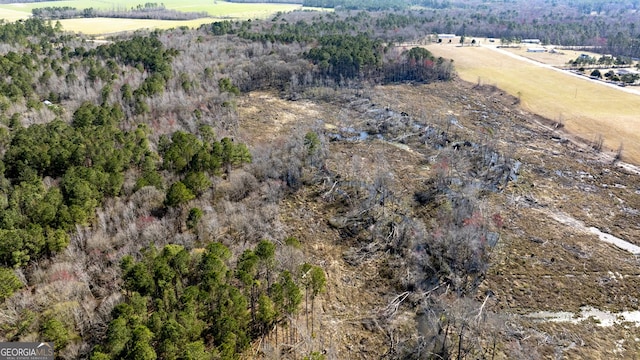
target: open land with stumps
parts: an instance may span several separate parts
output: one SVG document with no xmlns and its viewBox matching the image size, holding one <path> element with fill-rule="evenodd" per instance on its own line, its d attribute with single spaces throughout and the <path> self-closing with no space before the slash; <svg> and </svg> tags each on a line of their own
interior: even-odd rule
<svg viewBox="0 0 640 360">
<path fill-rule="evenodd" d="M 630 356 L 640 349 L 627 324 L 605 322 L 597 317 L 584 321 L 568 322 L 586 306 L 615 314 L 636 309 L 634 290 L 639 285 L 636 255 L 601 241 L 587 229 L 597 228 L 633 243 L 640 232 L 632 209 L 638 208 L 636 176 L 601 155 L 562 129 L 554 129 L 551 122 L 514 104 L 516 98 L 490 85 L 481 86 L 457 80 L 453 82 L 420 86 L 381 86 L 344 101 L 322 104 L 312 101 L 283 101 L 270 93 L 258 92 L 246 97 L 240 105 L 243 136 L 264 143 L 285 141 L 287 134 L 296 133 L 313 123 L 322 128 L 327 139 L 342 131 L 371 131 L 375 114 L 385 114 L 400 121 L 404 118 L 448 128 L 454 144 L 485 142 L 523 164 L 516 181 L 510 182 L 499 193 L 483 193 L 485 215 L 492 215 L 501 237 L 491 256 L 491 265 L 475 296 L 479 304 L 485 302 L 486 316 L 474 330 L 490 337 L 492 320 L 498 322 L 504 335 L 495 351 L 495 358 L 551 358 L 558 353 L 570 359 Z M 346 345 L 337 349 L 337 357 L 348 356 L 353 343 L 380 347 L 359 346 L 357 350 L 373 357 L 382 357 L 388 344 L 370 324 L 376 322 L 397 294 L 385 274 L 393 273 L 394 256 L 367 248 L 366 243 L 345 243 L 334 221 L 342 209 L 317 199 L 336 196 L 331 182 L 312 190 L 299 193 L 287 203 L 282 219 L 304 243 L 313 244 L 312 253 L 326 264 L 329 282 L 327 296 L 323 297 L 320 316 L 333 326 L 333 334 L 318 335 Z M 440 170 L 442 162 L 451 161 L 450 177 L 464 177 L 465 172 L 461 152 L 468 151 L 462 144 L 457 151 L 433 151 L 431 142 L 422 142 L 420 133 L 407 136 L 408 132 L 387 142 L 373 137 L 329 142 L 328 168 L 349 178 L 372 182 L 384 172 L 388 187 L 399 197 L 396 202 L 410 206 L 415 189 L 419 189 Z M 563 311 L 569 319 L 564 322 L 545 322 L 534 316 L 545 310 L 551 316 Z M 413 216 L 428 221 L 434 210 L 429 207 L 415 206 Z M 392 317 L 396 321 L 405 321 L 413 315 L 402 305 Z M 478 307 L 457 303 L 457 310 L 474 317 L 478 314 Z M 406 302 L 421 301 L 419 296 L 409 295 Z M 446 298 L 448 292 L 441 292 L 437 297 Z"/>
</svg>

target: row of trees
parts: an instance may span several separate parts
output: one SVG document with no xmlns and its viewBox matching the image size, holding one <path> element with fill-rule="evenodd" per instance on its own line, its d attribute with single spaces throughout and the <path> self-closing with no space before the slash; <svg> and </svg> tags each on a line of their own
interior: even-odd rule
<svg viewBox="0 0 640 360">
<path fill-rule="evenodd" d="M 364 1 L 346 0 L 303 0 L 303 6 L 313 7 L 334 8 L 340 9 L 355 10 L 377 11 L 390 10 L 401 10 L 407 8 L 410 4 L 410 2 L 406 0 L 368 0 Z"/>
<path fill-rule="evenodd" d="M 451 6 L 451 2 L 448 0 L 395 0 L 391 1 L 371 0 L 362 1 L 344 0 L 304 0 L 302 5 L 312 7 L 317 7 L 352 10 L 378 11 L 403 10 L 415 5 L 430 8 L 446 8 Z"/>
<path fill-rule="evenodd" d="M 570 64 L 574 66 L 583 65 L 595 65 L 618 66 L 622 66 L 629 65 L 633 62 L 629 59 L 624 57 L 605 56 L 595 57 L 584 54 L 582 54 L 575 59 L 568 62 Z"/>
<path fill-rule="evenodd" d="M 38 18 L 51 20 L 81 18 L 93 18 L 97 17 L 116 18 L 145 19 L 168 20 L 191 20 L 210 16 L 205 12 L 184 12 L 166 8 L 162 5 L 158 5 L 153 3 L 147 3 L 146 6 L 140 6 L 127 10 L 106 10 L 90 8 L 80 9 L 66 6 L 62 7 L 45 7 L 32 9 L 32 15 Z"/>
<path fill-rule="evenodd" d="M 590 76 L 597 78 L 604 78 L 610 81 L 617 82 L 622 82 L 628 84 L 633 84 L 640 80 L 640 75 L 635 73 L 631 73 L 617 74 L 612 69 L 603 74 L 599 69 L 594 69 L 596 70 L 591 71 Z"/>
</svg>

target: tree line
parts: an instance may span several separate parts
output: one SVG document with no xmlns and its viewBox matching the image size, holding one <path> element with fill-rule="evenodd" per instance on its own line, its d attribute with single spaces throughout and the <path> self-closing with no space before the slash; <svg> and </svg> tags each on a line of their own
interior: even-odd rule
<svg viewBox="0 0 640 360">
<path fill-rule="evenodd" d="M 93 18 L 97 17 L 116 18 L 144 19 L 167 20 L 191 20 L 210 16 L 205 12 L 185 12 L 171 9 L 167 9 L 164 5 L 160 5 L 153 3 L 148 3 L 144 6 L 140 6 L 126 10 L 107 10 L 91 8 L 78 9 L 73 7 L 66 6 L 58 7 L 45 7 L 32 9 L 32 15 L 38 18 L 52 20 L 61 19 L 84 18 Z"/>
<path fill-rule="evenodd" d="M 431 8 L 445 8 L 451 6 L 450 1 L 446 0 L 392 0 L 388 1 L 378 0 L 367 0 L 363 1 L 345 0 L 305 0 L 302 2 L 304 6 L 312 7 L 333 8 L 339 10 L 353 10 L 376 11 L 394 11 L 405 10 L 413 6 L 421 6 Z"/>
<path fill-rule="evenodd" d="M 531 1 L 518 0 L 509 2 L 489 3 L 478 1 L 467 1 L 460 3 L 445 1 L 400 1 L 384 2 L 374 1 L 356 2 L 348 0 L 306 0 L 303 5 L 308 6 L 335 8 L 337 12 L 358 10 L 381 11 L 375 17 L 386 24 L 385 28 L 394 31 L 383 35 L 396 42 L 403 42 L 434 33 L 454 33 L 467 36 L 488 37 L 513 41 L 529 38 L 536 38 L 547 44 L 570 46 L 595 46 L 600 52 L 617 56 L 640 57 L 640 48 L 638 37 L 640 33 L 640 20 L 634 15 L 638 4 L 634 1 L 581 1 L 577 2 L 559 1 L 549 2 L 541 0 Z M 410 9 L 415 5 L 420 5 L 421 9 Z"/>
<path fill-rule="evenodd" d="M 240 24 L 227 21 L 212 23 L 207 30 L 216 35 L 227 34 L 235 34 L 250 41 L 292 43 L 296 42 L 311 43 L 315 45 L 300 55 L 313 63 L 315 76 L 321 79 L 329 79 L 338 82 L 348 79 L 356 79 L 382 83 L 412 81 L 424 83 L 434 81 L 450 79 L 453 74 L 451 61 L 441 58 L 436 59 L 427 50 L 417 48 L 401 54 L 384 45 L 382 40 L 373 38 L 364 33 L 344 34 L 344 31 L 357 32 L 351 22 L 370 21 L 365 13 L 361 13 L 346 21 L 337 20 L 332 22 L 313 23 L 299 22 L 293 24 L 281 24 L 267 32 L 257 32 L 246 22 Z M 263 86 L 280 88 L 284 86 L 275 82 L 280 79 L 287 81 L 294 74 L 299 78 L 309 77 L 307 68 L 298 68 L 299 74 L 294 68 L 288 71 L 285 80 L 278 74 L 271 74 L 263 69 L 255 74 L 262 79 L 252 79 L 250 90 L 268 81 Z M 314 35 L 329 32 L 336 34 L 314 36 Z M 416 59 L 418 53 L 423 55 Z"/>
</svg>

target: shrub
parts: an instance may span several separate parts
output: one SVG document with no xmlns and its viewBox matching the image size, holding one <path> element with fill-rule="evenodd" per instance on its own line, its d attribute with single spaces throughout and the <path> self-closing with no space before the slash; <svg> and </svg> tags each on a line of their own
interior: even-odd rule
<svg viewBox="0 0 640 360">
<path fill-rule="evenodd" d="M 42 324 L 41 330 L 41 334 L 44 340 L 54 342 L 54 348 L 58 350 L 65 347 L 69 341 L 69 332 L 65 326 L 62 322 L 54 318 L 50 318 Z"/>
<path fill-rule="evenodd" d="M 188 189 L 194 194 L 199 196 L 204 192 L 211 186 L 211 182 L 204 172 L 189 172 L 183 182 Z"/>
<path fill-rule="evenodd" d="M 7 298 L 13 295 L 14 292 L 19 289 L 23 286 L 23 284 L 12 270 L 5 268 L 0 268 L 0 302 Z"/>
<path fill-rule="evenodd" d="M 167 192 L 165 201 L 165 205 L 171 207 L 177 206 L 185 203 L 195 198 L 195 196 L 191 190 L 182 182 L 178 181 L 171 185 Z"/>
<path fill-rule="evenodd" d="M 201 209 L 197 208 L 191 208 L 188 215 L 186 224 L 188 229 L 193 229 L 196 227 L 203 215 L 203 211 Z"/>
</svg>

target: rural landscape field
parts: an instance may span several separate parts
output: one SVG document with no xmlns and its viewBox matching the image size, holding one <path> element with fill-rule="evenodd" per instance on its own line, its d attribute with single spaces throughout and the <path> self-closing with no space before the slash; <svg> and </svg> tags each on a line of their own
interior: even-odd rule
<svg viewBox="0 0 640 360">
<path fill-rule="evenodd" d="M 571 76 L 568 72 L 563 72 L 550 69 L 512 57 L 494 48 L 483 47 L 439 45 L 426 47 L 436 55 L 454 59 L 458 73 L 463 80 L 496 86 L 519 98 L 524 109 L 560 123 L 565 126 L 568 132 L 589 141 L 594 141 L 600 137 L 604 138 L 604 145 L 612 152 L 622 146 L 626 160 L 640 164 L 640 120 L 637 116 L 640 111 L 640 92 L 630 92 L 625 88 L 611 87 L 584 77 Z"/>
<path fill-rule="evenodd" d="M 183 27 L 196 28 L 203 24 L 210 23 L 218 19 L 264 19 L 278 12 L 286 12 L 301 9 L 301 5 L 296 4 L 262 3 L 238 3 L 222 1 L 210 1 L 200 0 L 187 2 L 176 0 L 160 2 L 168 9 L 187 12 L 207 12 L 208 17 L 185 21 L 133 19 L 96 18 L 86 19 L 64 19 L 60 20 L 64 30 L 91 35 L 102 35 L 141 29 L 165 29 Z M 8 21 L 14 21 L 30 17 L 33 9 L 48 7 L 59 7 L 66 6 L 81 9 L 91 8 L 109 10 L 127 10 L 143 3 L 139 3 L 128 0 L 105 1 L 85 0 L 71 0 L 67 1 L 49 1 L 25 3 L 8 3 L 0 4 L 0 17 Z"/>
<path fill-rule="evenodd" d="M 6 21 L 0 25 L 0 166 L 0 340 L 13 349 L 51 343 L 56 359 L 631 359 L 640 357 L 640 184 L 639 93 L 640 22 L 634 1 L 516 1 L 506 2 L 415 0 L 303 0 L 294 4 L 181 1 L 158 3 L 63 1 L 20 3 L 2 0 L 0 11 Z"/>
</svg>

